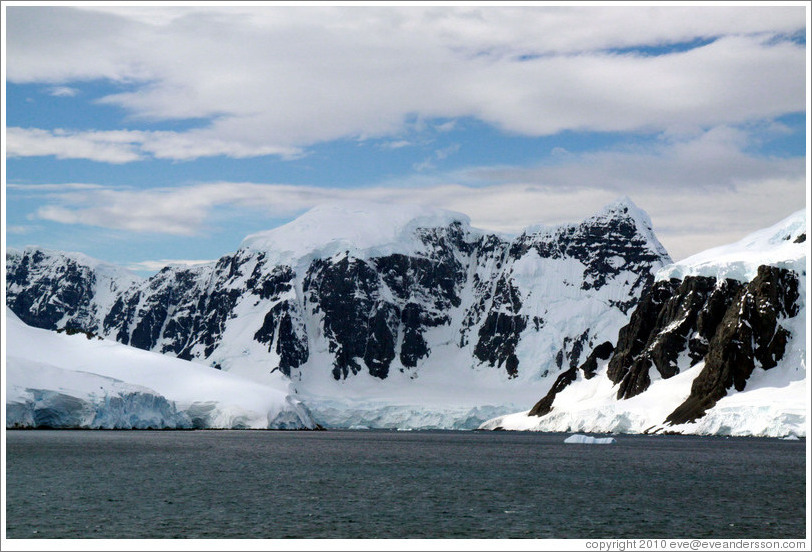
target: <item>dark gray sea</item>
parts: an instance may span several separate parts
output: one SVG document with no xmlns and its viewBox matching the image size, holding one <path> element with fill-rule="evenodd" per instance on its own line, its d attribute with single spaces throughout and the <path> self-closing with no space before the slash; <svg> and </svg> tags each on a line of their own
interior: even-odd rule
<svg viewBox="0 0 812 552">
<path fill-rule="evenodd" d="M 747 438 L 709 438 L 682 436 L 618 436 L 612 445 L 564 444 L 567 434 L 495 432 L 396 431 L 7 431 L 7 538 L 516 538 L 805 538 L 805 441 Z"/>
</svg>

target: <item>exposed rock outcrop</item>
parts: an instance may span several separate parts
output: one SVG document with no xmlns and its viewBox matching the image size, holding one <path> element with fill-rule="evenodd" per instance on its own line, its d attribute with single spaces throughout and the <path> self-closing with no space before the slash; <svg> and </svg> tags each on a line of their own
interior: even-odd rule
<svg viewBox="0 0 812 552">
<path fill-rule="evenodd" d="M 766 370 L 772 369 L 783 356 L 791 333 L 780 323 L 782 319 L 794 317 L 798 314 L 798 276 L 794 272 L 771 266 L 761 266 L 755 279 L 740 289 L 727 309 L 710 341 L 705 359 L 705 365 L 700 374 L 693 382 L 689 398 L 667 417 L 666 422 L 672 424 L 681 424 L 697 420 L 732 388 L 742 391 L 754 369 L 758 366 Z"/>
<path fill-rule="evenodd" d="M 572 367 L 561 373 L 556 380 L 548 393 L 537 403 L 533 407 L 528 414 L 534 416 L 543 416 L 547 414 L 551 411 L 556 395 L 577 379 L 577 372 L 579 368 L 582 372 L 585 379 L 590 379 L 596 375 L 598 360 L 605 360 L 609 359 L 615 349 L 611 342 L 604 342 L 593 349 L 585 362 L 578 368 Z"/>
</svg>

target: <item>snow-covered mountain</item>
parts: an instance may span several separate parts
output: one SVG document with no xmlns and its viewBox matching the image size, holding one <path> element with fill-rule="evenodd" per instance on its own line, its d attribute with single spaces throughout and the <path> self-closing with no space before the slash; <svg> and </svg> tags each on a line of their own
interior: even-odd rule
<svg viewBox="0 0 812 552">
<path fill-rule="evenodd" d="M 72 335 L 28 327 L 7 308 L 6 395 L 6 427 L 100 428 L 117 429 L 144 428 L 246 428 L 299 429 L 316 427 L 305 407 L 287 391 L 288 383 L 280 379 L 277 386 L 265 385 L 191 362 L 137 349 L 77 332 Z"/>
<path fill-rule="evenodd" d="M 466 216 L 433 208 L 343 202 L 319 207 L 284 226 L 247 237 L 236 253 L 195 268 L 167 267 L 149 279 L 139 280 L 77 255 L 29 248 L 7 254 L 7 305 L 28 324 L 47 329 L 77 328 L 139 348 L 193 360 L 261 382 L 283 373 L 322 425 L 336 427 L 475 427 L 488 418 L 518 409 L 544 395 L 560 372 L 579 366 L 598 345 L 615 339 L 640 297 L 653 284 L 655 272 L 671 261 L 653 233 L 649 217 L 625 197 L 580 223 L 551 227 L 533 227 L 514 237 L 472 229 Z"/>
<path fill-rule="evenodd" d="M 728 246 L 715 248 L 663 268 L 657 274 L 655 284 L 643 295 L 627 324 L 614 340 L 595 350 L 587 361 L 562 373 L 546 395 L 529 411 L 495 418 L 482 425 L 482 429 L 615 432 L 673 432 L 707 434 L 781 436 L 806 434 L 808 390 L 806 384 L 806 266 L 807 260 L 806 211 L 800 211 L 780 222 Z"/>
</svg>

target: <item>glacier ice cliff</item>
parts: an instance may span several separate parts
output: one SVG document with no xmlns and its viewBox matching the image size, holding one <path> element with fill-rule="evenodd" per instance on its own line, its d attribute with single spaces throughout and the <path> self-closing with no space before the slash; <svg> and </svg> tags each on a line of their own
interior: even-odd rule
<svg viewBox="0 0 812 552">
<path fill-rule="evenodd" d="M 6 393 L 6 427 L 13 428 L 164 429 L 218 428 L 239 429 L 314 429 L 315 424 L 306 408 L 285 389 L 264 385 L 202 365 L 128 347 L 108 340 L 92 339 L 82 334 L 68 335 L 27 326 L 7 310 Z"/>
</svg>

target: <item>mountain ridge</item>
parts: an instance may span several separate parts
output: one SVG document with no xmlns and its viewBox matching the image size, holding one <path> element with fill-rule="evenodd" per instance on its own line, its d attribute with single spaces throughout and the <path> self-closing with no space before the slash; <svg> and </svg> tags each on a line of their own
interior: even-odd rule
<svg viewBox="0 0 812 552">
<path fill-rule="evenodd" d="M 315 249 L 302 255 L 266 251 L 268 233 L 248 239 L 248 245 L 212 263 L 191 268 L 169 267 L 110 296 L 106 305 L 72 304 L 55 283 L 59 274 L 85 274 L 81 271 L 61 271 L 42 257 L 38 273 L 21 269 L 23 258 L 10 258 L 7 282 L 7 302 L 12 309 L 24 311 L 29 323 L 42 327 L 72 326 L 128 344 L 229 370 L 263 382 L 275 370 L 289 377 L 317 417 L 320 410 L 311 403 L 352 400 L 371 412 L 378 397 L 387 397 L 388 404 L 416 405 L 433 397 L 434 408 L 456 403 L 462 413 L 487 405 L 505 408 L 529 399 L 533 386 L 543 393 L 559 372 L 580 363 L 595 346 L 611 338 L 624 323 L 638 296 L 654 282 L 654 272 L 671 261 L 653 232 L 648 216 L 627 199 L 621 199 L 581 222 L 533 229 L 513 237 L 476 230 L 457 213 L 415 207 L 392 222 L 381 239 L 365 236 L 353 243 L 319 235 Z M 362 230 L 394 209 L 391 205 L 372 215 L 366 203 L 359 209 L 369 217 L 355 222 Z M 82 297 L 93 294 L 87 278 L 66 283 Z M 343 206 L 333 207 L 332 224 L 354 214 Z M 275 241 L 280 234 L 296 239 L 296 223 L 286 229 L 269 231 Z M 318 209 L 305 216 L 307 225 L 324 219 Z M 456 388 L 465 396 L 448 399 Z M 343 236 L 355 237 L 350 224 Z M 26 266 L 35 265 L 32 252 Z"/>
</svg>

